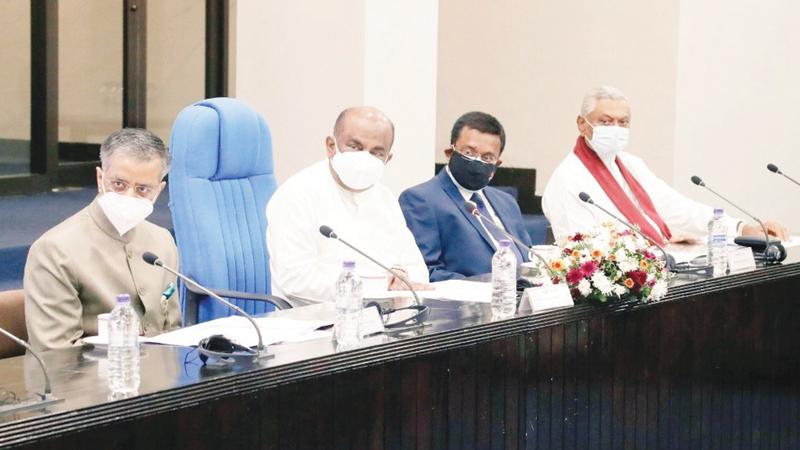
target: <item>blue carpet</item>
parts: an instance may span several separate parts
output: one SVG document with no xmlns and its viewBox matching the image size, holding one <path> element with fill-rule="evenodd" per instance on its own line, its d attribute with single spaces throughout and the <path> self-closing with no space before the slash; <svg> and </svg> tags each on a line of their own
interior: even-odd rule
<svg viewBox="0 0 800 450">
<path fill-rule="evenodd" d="M 0 290 L 15 289 L 21 288 L 24 265 L 30 245 L 40 236 L 49 229 L 82 209 L 92 201 L 98 191 L 93 187 L 31 195 L 4 197 L 0 198 L 0 230 Z M 172 222 L 168 204 L 168 193 L 165 189 L 156 202 L 153 213 L 148 220 L 172 231 Z"/>
</svg>

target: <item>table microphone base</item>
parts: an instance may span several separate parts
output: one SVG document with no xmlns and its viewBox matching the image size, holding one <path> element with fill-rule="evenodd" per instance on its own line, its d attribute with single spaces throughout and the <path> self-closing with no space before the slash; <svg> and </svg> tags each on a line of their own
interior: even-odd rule
<svg viewBox="0 0 800 450">
<path fill-rule="evenodd" d="M 64 399 L 57 398 L 50 395 L 43 399 L 38 397 L 25 400 L 18 403 L 0 406 L 0 416 L 12 414 L 25 411 L 29 411 L 43 409 L 56 404 L 64 402 Z"/>
</svg>

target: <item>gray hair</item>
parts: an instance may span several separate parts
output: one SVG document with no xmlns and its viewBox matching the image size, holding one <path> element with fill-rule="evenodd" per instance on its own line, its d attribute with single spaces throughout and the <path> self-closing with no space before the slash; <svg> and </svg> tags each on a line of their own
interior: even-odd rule
<svg viewBox="0 0 800 450">
<path fill-rule="evenodd" d="M 136 159 L 141 161 L 148 162 L 155 158 L 160 158 L 162 167 L 161 176 L 162 180 L 169 170 L 170 164 L 170 156 L 162 140 L 155 134 L 145 129 L 133 128 L 124 128 L 116 131 L 107 137 L 100 147 L 100 154 L 101 166 L 104 171 L 108 168 L 110 157 L 118 152 L 123 153 Z"/>
<path fill-rule="evenodd" d="M 604 99 L 611 100 L 621 100 L 628 101 L 628 100 L 624 93 L 617 88 L 610 86 L 601 86 L 592 89 L 585 94 L 582 102 L 580 114 L 585 118 L 595 109 L 598 100 Z"/>
</svg>

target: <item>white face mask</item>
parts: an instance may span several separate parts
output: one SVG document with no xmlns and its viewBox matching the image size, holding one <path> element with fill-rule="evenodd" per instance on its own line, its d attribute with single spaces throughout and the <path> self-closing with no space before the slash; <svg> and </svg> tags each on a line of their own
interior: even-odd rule
<svg viewBox="0 0 800 450">
<path fill-rule="evenodd" d="M 119 234 L 121 236 L 132 229 L 139 224 L 153 212 L 153 203 L 145 199 L 123 195 L 113 192 L 104 192 L 98 199 L 98 203 L 106 216 Z"/>
<path fill-rule="evenodd" d="M 353 190 L 363 190 L 371 187 L 377 183 L 382 177 L 385 167 L 385 163 L 372 155 L 367 151 L 360 151 L 340 152 L 336 143 L 336 154 L 330 159 L 331 165 L 341 181 L 345 186 Z"/>
<path fill-rule="evenodd" d="M 593 126 L 589 121 L 585 119 L 587 124 L 593 128 L 593 135 L 589 143 L 591 147 L 603 161 L 613 160 L 619 152 L 623 151 L 628 145 L 630 129 L 618 126 L 605 126 L 601 125 Z"/>
</svg>

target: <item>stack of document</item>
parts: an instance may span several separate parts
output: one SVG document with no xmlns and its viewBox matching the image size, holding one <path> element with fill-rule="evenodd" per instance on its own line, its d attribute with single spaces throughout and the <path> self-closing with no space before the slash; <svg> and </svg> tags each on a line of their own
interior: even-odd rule
<svg viewBox="0 0 800 450">
<path fill-rule="evenodd" d="M 237 343 L 251 348 L 258 344 L 258 338 L 252 325 L 246 318 L 239 316 L 231 316 L 225 318 L 217 319 L 148 338 L 142 338 L 142 342 L 182 346 L 196 346 L 202 339 L 216 334 L 223 335 Z M 314 331 L 321 327 L 332 325 L 332 320 L 299 320 L 276 317 L 254 318 L 262 335 L 264 345 L 270 345 L 280 342 L 302 340 L 303 336 L 313 335 Z"/>
</svg>

